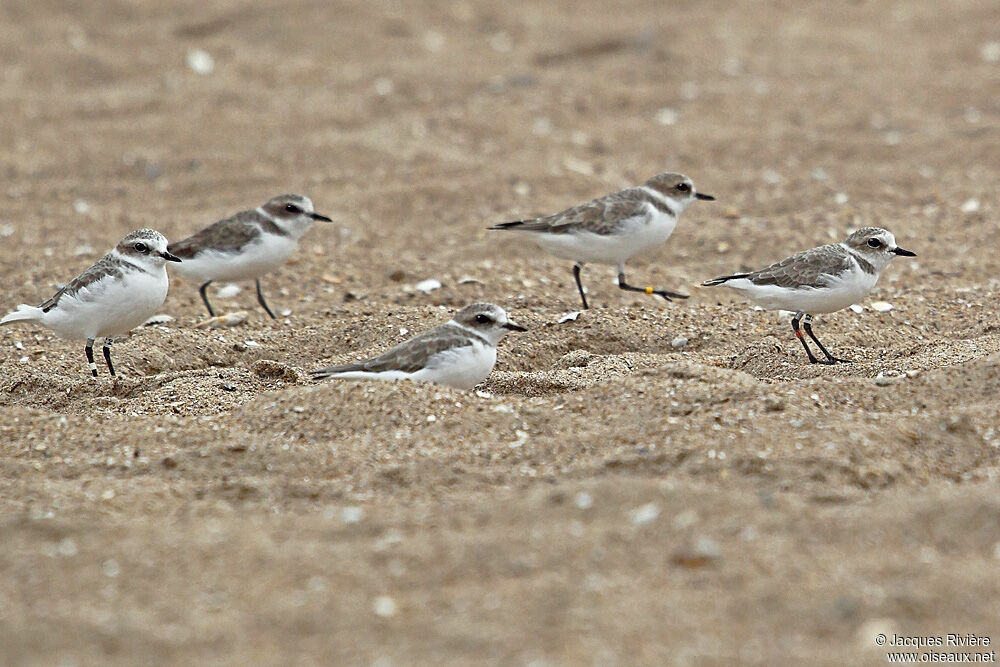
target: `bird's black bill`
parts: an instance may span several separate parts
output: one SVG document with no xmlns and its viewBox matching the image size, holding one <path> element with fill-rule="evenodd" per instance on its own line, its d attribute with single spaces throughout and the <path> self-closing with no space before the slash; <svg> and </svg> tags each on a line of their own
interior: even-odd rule
<svg viewBox="0 0 1000 667">
<path fill-rule="evenodd" d="M 911 257 L 915 257 L 917 253 L 898 247 L 896 247 L 893 251 L 894 254 L 901 256 Z"/>
<path fill-rule="evenodd" d="M 714 196 L 698 192 L 694 195 L 697 199 L 709 201 L 716 201 Z"/>
<path fill-rule="evenodd" d="M 311 213 L 310 216 L 312 219 L 317 221 L 332 222 L 331 218 L 317 213 Z"/>
<path fill-rule="evenodd" d="M 509 322 L 508 322 L 501 326 L 507 329 L 512 331 L 516 331 L 523 332 L 527 331 L 528 329 L 519 325 Z"/>
<path fill-rule="evenodd" d="M 181 262 L 182 260 L 178 257 L 168 252 L 161 252 L 160 254 L 165 260 L 175 262 Z"/>
</svg>

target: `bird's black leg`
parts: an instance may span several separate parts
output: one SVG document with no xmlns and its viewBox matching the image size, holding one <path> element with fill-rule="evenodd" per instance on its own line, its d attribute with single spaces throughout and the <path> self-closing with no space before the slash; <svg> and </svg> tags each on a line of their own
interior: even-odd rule
<svg viewBox="0 0 1000 667">
<path fill-rule="evenodd" d="M 260 280 L 258 278 L 256 281 L 256 289 L 258 301 L 260 304 L 271 318 L 276 320 L 276 317 L 269 307 L 265 300 L 264 296 L 262 292 Z"/>
<path fill-rule="evenodd" d="M 97 367 L 94 358 L 93 349 L 94 339 L 89 337 L 86 344 L 85 350 L 87 358 L 93 377 L 98 377 Z"/>
<path fill-rule="evenodd" d="M 109 372 L 112 377 L 116 376 L 115 370 L 111 358 L 111 346 L 113 342 L 113 338 L 106 338 L 103 347 L 103 353 Z"/>
<path fill-rule="evenodd" d="M 808 356 L 810 363 L 824 363 L 831 364 L 834 362 L 822 362 L 814 356 L 807 344 L 800 329 L 799 324 L 804 314 L 802 311 L 798 311 L 793 317 L 791 321 L 792 327 L 796 337 L 800 340 Z"/>
<path fill-rule="evenodd" d="M 665 290 L 659 290 L 650 286 L 642 287 L 633 286 L 628 284 L 625 279 L 624 264 L 618 265 L 618 285 L 620 289 L 635 292 L 641 292 L 647 294 L 657 294 L 669 302 L 673 298 L 687 299 L 688 295 L 676 293 Z"/>
<path fill-rule="evenodd" d="M 200 294 L 209 313 L 210 317 L 214 317 L 215 313 L 209 301 L 206 290 L 212 281 L 206 281 L 199 289 Z"/>
<path fill-rule="evenodd" d="M 811 326 L 812 320 L 812 316 L 807 314 L 803 321 L 803 327 L 812 340 L 816 343 L 820 350 L 824 353 L 831 364 L 836 363 L 851 363 L 853 361 L 835 357 L 827 350 L 814 334 Z"/>
<path fill-rule="evenodd" d="M 573 267 L 573 273 L 577 285 L 584 309 L 589 309 L 589 308 L 580 276 L 582 267 L 582 263 L 575 263 Z"/>
</svg>

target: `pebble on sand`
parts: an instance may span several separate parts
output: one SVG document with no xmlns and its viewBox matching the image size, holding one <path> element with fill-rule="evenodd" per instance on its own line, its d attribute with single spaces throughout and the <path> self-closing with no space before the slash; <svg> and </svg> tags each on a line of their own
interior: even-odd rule
<svg viewBox="0 0 1000 667">
<path fill-rule="evenodd" d="M 660 513 L 660 508 L 655 502 L 651 502 L 638 507 L 629 512 L 629 516 L 632 523 L 637 526 L 645 526 L 655 521 L 658 517 Z"/>
<path fill-rule="evenodd" d="M 430 278 L 419 282 L 415 285 L 415 289 L 423 293 L 429 293 L 439 289 L 442 287 L 442 283 L 438 279 Z"/>
<path fill-rule="evenodd" d="M 973 213 L 979 211 L 980 207 L 980 203 L 978 199 L 974 198 L 970 198 L 963 203 L 960 208 L 961 212 L 968 214 Z"/>
<path fill-rule="evenodd" d="M 232 282 L 221 287 L 215 291 L 215 297 L 222 299 L 230 299 L 238 295 L 242 291 L 242 287 L 239 285 Z"/>
<path fill-rule="evenodd" d="M 201 49 L 190 49 L 186 56 L 186 61 L 189 68 L 196 73 L 200 75 L 207 75 L 212 73 L 215 68 L 215 62 L 212 56 L 207 52 Z"/>
<path fill-rule="evenodd" d="M 339 517 L 342 523 L 349 524 L 353 524 L 361 522 L 364 517 L 364 508 L 357 506 L 350 506 L 342 508 Z"/>
<path fill-rule="evenodd" d="M 721 550 L 715 541 L 707 537 L 701 536 L 691 544 L 683 545 L 672 552 L 670 558 L 671 562 L 678 566 L 690 569 L 699 568 L 712 564 L 721 557 Z"/>
<path fill-rule="evenodd" d="M 876 301 L 871 304 L 871 308 L 875 311 L 881 313 L 890 312 L 893 308 L 893 304 L 883 301 Z"/>
<path fill-rule="evenodd" d="M 393 616 L 397 613 L 398 609 L 397 605 L 393 599 L 387 596 L 379 596 L 374 599 L 373 604 L 373 612 L 378 616 L 384 618 L 388 618 Z"/>
<path fill-rule="evenodd" d="M 1000 63 L 1000 41 L 990 41 L 982 44 L 980 48 L 980 56 L 983 61 L 990 63 Z"/>
</svg>

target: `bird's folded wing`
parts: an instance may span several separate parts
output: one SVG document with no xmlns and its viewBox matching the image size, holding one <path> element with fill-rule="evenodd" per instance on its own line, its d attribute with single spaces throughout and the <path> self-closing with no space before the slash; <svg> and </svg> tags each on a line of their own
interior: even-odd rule
<svg viewBox="0 0 1000 667">
<path fill-rule="evenodd" d="M 446 325 L 429 331 L 396 346 L 377 357 L 356 363 L 322 369 L 312 372 L 317 375 L 356 371 L 373 372 L 398 371 L 413 373 L 426 367 L 429 359 L 440 352 L 473 344 L 468 333 L 456 327 Z"/>
<path fill-rule="evenodd" d="M 796 254 L 770 266 L 745 276 L 756 285 L 772 285 L 785 288 L 824 287 L 828 285 L 830 277 L 839 275 L 851 269 L 853 265 L 849 256 L 837 244 L 815 248 Z"/>
<path fill-rule="evenodd" d="M 245 211 L 223 220 L 219 221 L 180 241 L 168 245 L 168 251 L 182 259 L 193 257 L 199 251 L 207 247 L 222 252 L 236 252 L 261 235 L 261 230 L 257 222 L 257 217 L 255 211 Z"/>
<path fill-rule="evenodd" d="M 548 232 L 556 234 L 584 230 L 601 235 L 610 235 L 618 231 L 626 221 L 645 213 L 645 206 L 650 196 L 639 189 L 634 188 L 610 194 L 550 216 L 522 222 L 510 227 L 518 230 Z"/>
<path fill-rule="evenodd" d="M 105 278 L 123 279 L 124 273 L 123 262 L 115 258 L 109 254 L 104 256 L 96 263 L 60 289 L 52 296 L 37 306 L 45 312 L 47 312 L 57 305 L 61 298 L 68 296 L 82 296 L 81 289 L 94 284 Z"/>
</svg>

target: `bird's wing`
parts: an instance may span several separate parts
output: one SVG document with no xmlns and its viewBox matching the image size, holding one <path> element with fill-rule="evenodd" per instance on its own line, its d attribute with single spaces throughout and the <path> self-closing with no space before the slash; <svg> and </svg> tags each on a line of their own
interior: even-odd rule
<svg viewBox="0 0 1000 667">
<path fill-rule="evenodd" d="M 65 296 L 78 296 L 82 288 L 89 286 L 109 276 L 118 279 L 122 279 L 124 272 L 123 261 L 113 256 L 109 253 L 60 289 L 52 296 L 41 303 L 38 307 L 45 312 L 49 312 Z"/>
<path fill-rule="evenodd" d="M 451 349 L 471 345 L 473 342 L 468 333 L 458 327 L 446 324 L 435 329 L 425 332 L 390 349 L 381 355 L 371 359 L 355 363 L 321 369 L 311 372 L 318 377 L 338 373 L 356 371 L 373 372 L 398 371 L 413 373 L 426 367 L 429 359 L 436 354 Z"/>
<path fill-rule="evenodd" d="M 490 229 L 511 229 L 559 234 L 585 230 L 600 235 L 610 235 L 618 231 L 626 221 L 641 215 L 647 215 L 646 205 L 650 200 L 650 195 L 637 188 L 619 191 L 549 216 L 531 220 L 519 221 L 497 225 Z"/>
<path fill-rule="evenodd" d="M 746 278 L 758 285 L 772 285 L 789 288 L 806 287 L 823 287 L 829 285 L 829 277 L 838 275 L 852 268 L 851 259 L 839 245 L 833 244 L 811 249 L 791 256 L 763 269 L 748 274 Z"/>
<path fill-rule="evenodd" d="M 209 248 L 221 252 L 236 252 L 261 235 L 261 229 L 257 222 L 257 214 L 253 211 L 244 211 L 226 219 L 218 221 L 182 240 L 173 243 L 168 246 L 168 251 L 182 259 L 190 259 L 203 249 Z"/>
</svg>

